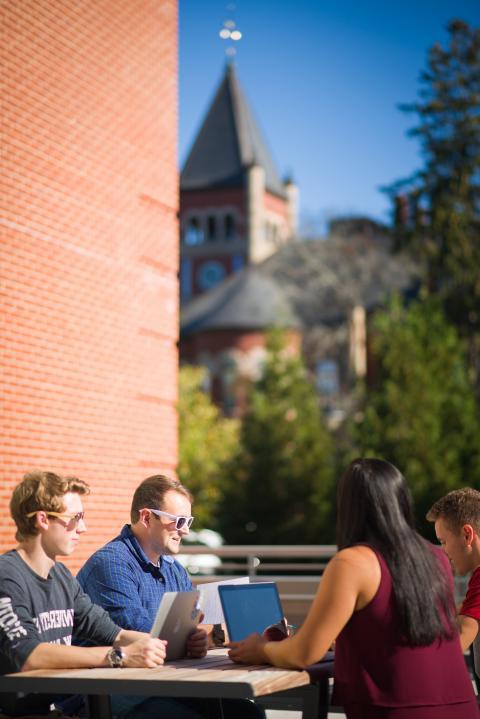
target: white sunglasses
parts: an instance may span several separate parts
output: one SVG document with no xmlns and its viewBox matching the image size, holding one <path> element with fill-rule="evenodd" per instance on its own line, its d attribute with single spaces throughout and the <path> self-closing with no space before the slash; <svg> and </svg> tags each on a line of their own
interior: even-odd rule
<svg viewBox="0 0 480 719">
<path fill-rule="evenodd" d="M 164 516 L 170 519 L 172 522 L 175 521 L 175 529 L 190 528 L 193 522 L 194 518 L 193 516 L 188 517 L 184 516 L 174 515 L 157 509 L 149 508 L 151 512 L 158 516 Z"/>
</svg>

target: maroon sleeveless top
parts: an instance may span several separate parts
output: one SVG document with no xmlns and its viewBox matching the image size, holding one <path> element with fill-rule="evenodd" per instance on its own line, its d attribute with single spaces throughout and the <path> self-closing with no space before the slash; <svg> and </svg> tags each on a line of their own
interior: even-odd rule
<svg viewBox="0 0 480 719">
<path fill-rule="evenodd" d="M 392 587 L 392 578 L 386 563 L 378 551 L 370 547 L 375 553 L 381 566 L 381 580 L 376 595 L 366 607 L 354 613 L 338 637 L 335 645 L 334 684 L 334 703 L 346 705 L 352 704 L 371 705 L 392 708 L 447 705 L 462 702 L 471 702 L 474 695 L 472 685 L 466 667 L 458 636 L 450 640 L 436 640 L 432 645 L 421 647 L 410 647 L 402 641 Z M 432 549 L 440 559 L 440 563 L 451 578 L 451 572 L 448 561 L 443 552 L 432 545 Z"/>
</svg>

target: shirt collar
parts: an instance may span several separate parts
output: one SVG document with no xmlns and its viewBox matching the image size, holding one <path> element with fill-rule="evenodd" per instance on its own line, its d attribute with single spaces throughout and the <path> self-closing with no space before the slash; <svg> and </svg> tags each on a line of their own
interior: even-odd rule
<svg viewBox="0 0 480 719">
<path fill-rule="evenodd" d="M 174 560 L 174 557 L 170 555 L 161 555 L 159 565 L 154 564 L 146 555 L 137 539 L 133 533 L 129 524 L 125 524 L 121 531 L 121 536 L 123 540 L 137 556 L 140 563 L 144 565 L 161 566 L 164 562 L 167 564 L 173 564 Z"/>
</svg>

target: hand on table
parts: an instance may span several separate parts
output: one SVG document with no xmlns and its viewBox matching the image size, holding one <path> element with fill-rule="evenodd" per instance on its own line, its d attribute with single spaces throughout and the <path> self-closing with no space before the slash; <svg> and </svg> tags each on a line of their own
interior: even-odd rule
<svg viewBox="0 0 480 719">
<path fill-rule="evenodd" d="M 152 668 L 163 665 L 166 655 L 166 646 L 167 642 L 163 640 L 148 636 L 135 641 L 126 646 L 122 647 L 125 655 L 124 662 L 124 667 L 145 667 Z"/>
<path fill-rule="evenodd" d="M 269 663 L 264 650 L 267 640 L 256 633 L 239 642 L 231 642 L 226 645 L 230 648 L 229 656 L 234 662 L 246 664 L 265 664 Z"/>
<path fill-rule="evenodd" d="M 187 644 L 187 657 L 192 658 L 201 658 L 206 655 L 208 647 L 208 634 L 203 628 L 198 628 L 188 637 Z"/>
</svg>

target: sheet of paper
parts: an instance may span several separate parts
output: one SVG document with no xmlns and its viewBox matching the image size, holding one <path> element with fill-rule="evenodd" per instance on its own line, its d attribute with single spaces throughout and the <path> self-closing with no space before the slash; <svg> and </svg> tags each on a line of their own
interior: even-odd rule
<svg viewBox="0 0 480 719">
<path fill-rule="evenodd" d="M 201 623 L 210 624 L 220 624 L 225 622 L 217 586 L 227 584 L 242 584 L 249 583 L 249 577 L 245 576 L 217 582 L 212 582 L 197 584 L 196 589 L 200 591 L 200 603 L 201 609 L 205 616 Z"/>
</svg>

